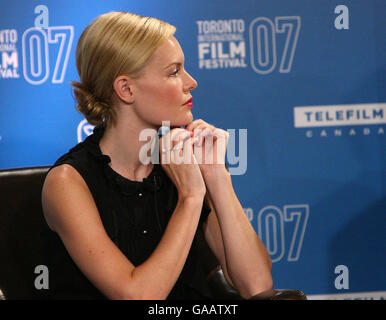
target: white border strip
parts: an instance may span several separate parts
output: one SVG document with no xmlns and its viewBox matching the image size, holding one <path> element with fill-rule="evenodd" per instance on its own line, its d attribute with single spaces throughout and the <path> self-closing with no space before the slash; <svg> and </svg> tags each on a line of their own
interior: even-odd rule
<svg viewBox="0 0 386 320">
<path fill-rule="evenodd" d="M 386 300 L 386 291 L 378 291 L 374 292 L 361 292 L 353 293 L 331 294 L 311 295 L 307 295 L 307 299 L 310 300 Z"/>
</svg>

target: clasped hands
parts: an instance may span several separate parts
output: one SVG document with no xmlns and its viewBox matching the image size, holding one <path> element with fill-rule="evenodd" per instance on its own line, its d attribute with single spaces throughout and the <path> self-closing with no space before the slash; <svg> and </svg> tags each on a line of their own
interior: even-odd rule
<svg viewBox="0 0 386 320">
<path fill-rule="evenodd" d="M 217 128 L 201 119 L 198 119 L 187 125 L 185 129 L 181 128 L 172 128 L 168 134 L 161 138 L 160 144 L 161 152 L 161 162 L 171 163 L 170 161 L 177 164 L 184 163 L 198 163 L 202 173 L 208 170 L 222 168 L 224 168 L 226 151 L 229 137 L 229 133 L 221 129 Z"/>
</svg>

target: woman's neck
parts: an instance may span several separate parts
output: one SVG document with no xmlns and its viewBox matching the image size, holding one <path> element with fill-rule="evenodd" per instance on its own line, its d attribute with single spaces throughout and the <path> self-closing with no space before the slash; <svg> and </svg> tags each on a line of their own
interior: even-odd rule
<svg viewBox="0 0 386 320">
<path fill-rule="evenodd" d="M 99 143 L 102 153 L 108 155 L 111 159 L 110 167 L 115 171 L 126 178 L 135 181 L 140 181 L 149 176 L 154 166 L 152 163 L 145 162 L 145 158 L 150 158 L 150 152 L 144 152 L 150 149 L 152 145 L 150 144 L 151 136 L 153 142 L 156 135 L 155 128 L 150 128 L 144 124 L 133 121 L 128 122 L 121 119 L 114 125 L 107 125 L 104 134 Z M 145 138 L 140 140 L 148 139 L 144 141 L 139 140 L 141 132 Z"/>
</svg>

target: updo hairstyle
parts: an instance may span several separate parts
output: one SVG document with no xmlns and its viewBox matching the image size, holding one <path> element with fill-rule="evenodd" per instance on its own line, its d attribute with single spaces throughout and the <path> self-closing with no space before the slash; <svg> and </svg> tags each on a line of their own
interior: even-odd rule
<svg viewBox="0 0 386 320">
<path fill-rule="evenodd" d="M 139 72 L 145 65 L 159 45 L 175 33 L 175 27 L 158 19 L 125 12 L 110 12 L 97 17 L 82 33 L 78 42 L 76 52 L 76 65 L 80 78 L 79 82 L 71 82 L 77 102 L 77 110 L 81 112 L 91 125 L 99 125 L 105 122 L 116 122 L 116 114 L 111 105 L 111 97 L 113 93 L 113 82 L 120 75 L 126 75 L 133 78 L 137 77 Z"/>
</svg>

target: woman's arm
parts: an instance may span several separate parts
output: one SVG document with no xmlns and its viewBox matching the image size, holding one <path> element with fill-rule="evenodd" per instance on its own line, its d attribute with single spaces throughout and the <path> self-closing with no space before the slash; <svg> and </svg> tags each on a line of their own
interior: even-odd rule
<svg viewBox="0 0 386 320">
<path fill-rule="evenodd" d="M 92 196 L 85 182 L 76 170 L 68 165 L 61 165 L 51 170 L 47 177 L 43 187 L 42 198 L 43 208 L 46 220 L 51 229 L 58 233 L 73 260 L 85 275 L 108 299 L 165 299 L 168 295 L 176 282 L 185 263 L 198 223 L 202 207 L 203 197 L 181 197 L 170 219 L 166 230 L 160 242 L 150 257 L 142 264 L 135 267 L 109 238 L 103 226 L 99 213 Z"/>
<path fill-rule="evenodd" d="M 200 169 L 206 185 L 208 201 L 212 209 L 205 227 L 206 240 L 219 260 L 224 270 L 224 274 L 232 285 L 236 288 L 243 297 L 249 297 L 260 292 L 271 289 L 273 285 L 271 273 L 271 262 L 266 249 L 254 230 L 246 216 L 233 188 L 230 174 L 225 167 L 225 157 L 229 135 L 226 131 L 214 127 L 201 119 L 198 119 L 189 124 L 186 129 L 193 133 L 194 140 L 198 140 L 194 145 L 194 152 L 200 162 Z"/>
<path fill-rule="evenodd" d="M 205 180 L 208 192 L 207 195 L 212 210 L 204 226 L 206 240 L 213 251 L 221 263 L 224 273 L 230 284 L 236 288 L 243 297 L 248 298 L 258 293 L 272 288 L 273 284 L 271 272 L 272 263 L 266 249 L 248 220 L 233 188 L 230 174 L 222 167 L 205 172 Z"/>
</svg>

